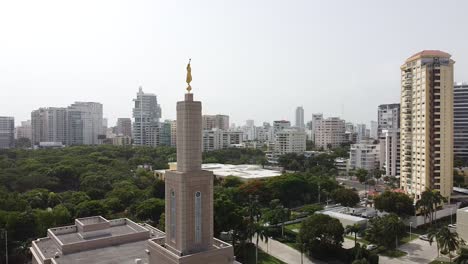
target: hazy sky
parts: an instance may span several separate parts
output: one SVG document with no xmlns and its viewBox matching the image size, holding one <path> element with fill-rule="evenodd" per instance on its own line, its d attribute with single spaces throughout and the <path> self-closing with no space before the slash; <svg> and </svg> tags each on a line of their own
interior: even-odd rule
<svg viewBox="0 0 468 264">
<path fill-rule="evenodd" d="M 227 113 L 236 124 L 244 123 L 246 119 L 254 119 L 256 124 L 277 119 L 293 120 L 296 107 L 302 105 L 305 110 L 305 120 L 310 120 L 312 112 L 323 112 L 325 116 L 341 116 L 352 122 L 368 122 L 376 119 L 376 109 L 379 104 L 399 102 L 400 65 L 412 54 L 424 49 L 439 49 L 451 53 L 455 62 L 455 81 L 468 80 L 468 50 L 467 19 L 468 1 L 402 0 L 381 1 L 377 0 L 307 1 L 283 0 L 188 1 L 48 0 L 0 0 L 0 115 L 14 116 L 17 122 L 29 119 L 31 110 L 48 106 L 66 106 L 76 101 L 94 101 L 104 103 L 104 117 L 109 117 L 109 124 L 113 125 L 117 117 L 131 117 L 132 100 L 141 84 L 145 92 L 157 93 L 163 112 L 163 119 L 174 119 L 176 101 L 182 99 L 185 87 L 185 68 L 188 58 L 192 57 L 193 87 L 196 98 L 203 101 L 203 113 L 208 114 Z"/>
</svg>

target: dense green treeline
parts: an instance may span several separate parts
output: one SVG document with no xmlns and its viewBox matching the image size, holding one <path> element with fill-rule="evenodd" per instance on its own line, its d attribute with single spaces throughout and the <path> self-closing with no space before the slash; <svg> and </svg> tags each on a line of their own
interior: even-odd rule
<svg viewBox="0 0 468 264">
<path fill-rule="evenodd" d="M 155 169 L 167 168 L 168 162 L 175 161 L 176 157 L 175 149 L 166 147 L 156 148 L 138 148 L 107 146 L 77 146 L 60 149 L 42 150 L 31 150 L 17 149 L 0 151 L 0 228 L 8 230 L 10 263 L 23 263 L 28 252 L 27 248 L 31 240 L 45 235 L 48 228 L 72 223 L 74 218 L 95 215 L 102 215 L 106 217 L 125 217 L 157 224 L 164 209 L 164 182 L 156 179 L 150 171 L 143 169 L 138 169 L 138 165 L 148 165 Z M 0 253 L 4 255 L 5 247 L 2 239 Z"/>
<path fill-rule="evenodd" d="M 153 148 L 104 146 L 77 146 L 60 149 L 40 150 L 13 149 L 0 151 L 0 229 L 8 230 L 10 263 L 24 263 L 28 257 L 28 246 L 32 240 L 46 235 L 46 230 L 51 227 L 72 224 L 74 218 L 95 215 L 102 215 L 107 218 L 126 217 L 141 222 L 147 222 L 164 230 L 164 182 L 156 178 L 151 170 L 139 167 L 139 165 L 151 166 L 153 170 L 168 168 L 168 163 L 176 160 L 175 148 L 163 147 Z M 255 205 L 271 223 L 279 223 L 290 218 L 285 209 L 317 202 L 320 196 L 326 197 L 339 187 L 331 175 L 334 167 L 324 160 L 321 164 L 315 164 L 321 168 L 301 173 L 288 174 L 267 180 L 243 182 L 233 177 L 228 177 L 222 180 L 215 180 L 214 205 L 215 234 L 219 236 L 223 232 L 231 232 L 239 259 L 242 259 L 243 251 L 249 240 L 251 234 L 252 214 L 252 199 L 256 199 Z M 239 164 L 244 163 L 265 165 L 264 153 L 260 150 L 240 149 L 227 149 L 204 153 L 204 162 L 213 162 Z M 0 256 L 5 254 L 4 241 L 0 240 Z"/>
</svg>

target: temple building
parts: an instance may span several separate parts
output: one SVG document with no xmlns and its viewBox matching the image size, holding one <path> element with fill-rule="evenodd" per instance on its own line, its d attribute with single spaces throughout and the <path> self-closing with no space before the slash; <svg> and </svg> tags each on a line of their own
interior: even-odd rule
<svg viewBox="0 0 468 264">
<path fill-rule="evenodd" d="M 51 264 L 74 263 L 78 264 L 91 263 L 179 264 L 236 264 L 232 245 L 217 239 L 213 237 L 213 172 L 201 169 L 202 155 L 202 105 L 200 101 L 194 101 L 194 96 L 190 91 L 191 76 L 189 62 L 187 81 L 189 86 L 185 95 L 185 100 L 177 103 L 177 169 L 166 172 L 165 178 L 166 198 L 165 219 L 166 233 L 146 224 L 138 224 L 128 219 L 122 219 L 108 220 L 99 216 L 76 219 L 74 225 L 48 229 L 47 237 L 34 240 L 30 249 L 32 253 L 32 263 Z"/>
</svg>

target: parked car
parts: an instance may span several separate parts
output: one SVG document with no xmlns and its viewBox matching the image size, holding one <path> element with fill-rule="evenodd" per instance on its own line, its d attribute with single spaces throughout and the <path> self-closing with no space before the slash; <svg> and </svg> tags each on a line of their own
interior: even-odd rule
<svg viewBox="0 0 468 264">
<path fill-rule="evenodd" d="M 378 248 L 378 246 L 374 244 L 370 244 L 366 246 L 366 249 L 370 251 Z"/>
<path fill-rule="evenodd" d="M 419 236 L 419 237 L 421 240 L 428 241 L 430 240 L 428 235 L 426 234 L 422 235 Z"/>
<path fill-rule="evenodd" d="M 448 227 L 451 228 L 456 229 L 457 225 L 455 224 L 449 224 Z"/>
</svg>

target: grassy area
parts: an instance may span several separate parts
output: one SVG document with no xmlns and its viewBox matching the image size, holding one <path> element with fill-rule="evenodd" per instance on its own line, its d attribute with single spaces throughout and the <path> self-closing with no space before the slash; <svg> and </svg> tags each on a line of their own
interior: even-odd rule
<svg viewBox="0 0 468 264">
<path fill-rule="evenodd" d="M 301 251 L 300 245 L 296 242 L 285 242 L 284 244 L 288 245 L 290 247 L 295 249 L 299 251 Z"/>
<path fill-rule="evenodd" d="M 415 233 L 411 232 L 411 238 L 409 233 L 405 234 L 407 235 L 401 239 L 399 243 L 401 245 L 407 243 L 408 243 L 413 240 L 418 239 L 418 238 L 420 234 Z"/>
<path fill-rule="evenodd" d="M 361 244 L 365 244 L 367 245 L 372 243 L 368 241 L 363 238 L 357 238 L 357 242 Z M 344 237 L 351 240 L 354 242 L 354 236 L 352 235 L 348 235 Z"/>
<path fill-rule="evenodd" d="M 406 255 L 407 255 L 407 253 L 400 250 L 396 249 L 391 250 L 384 247 L 380 247 L 377 249 L 377 253 L 380 255 L 392 258 L 397 258 L 402 257 Z"/>
<path fill-rule="evenodd" d="M 285 262 L 281 261 L 259 249 L 258 254 L 259 259 L 258 263 L 261 264 L 286 264 Z M 249 247 L 247 254 L 247 260 L 242 263 L 246 264 L 254 264 L 255 262 L 255 245 L 254 247 L 253 245 Z"/>
<path fill-rule="evenodd" d="M 295 231 L 295 229 L 299 230 L 301 226 L 301 223 L 294 223 L 296 224 L 285 225 L 285 229 L 287 229 L 293 232 L 298 233 L 298 231 Z"/>
</svg>

